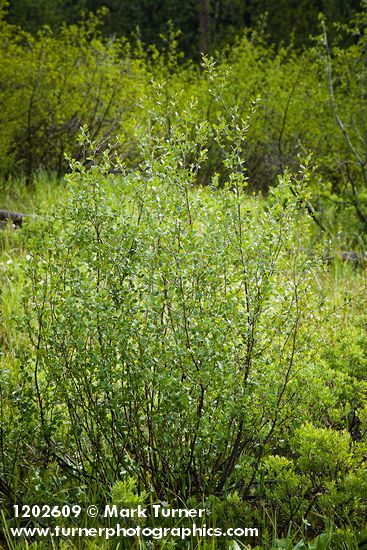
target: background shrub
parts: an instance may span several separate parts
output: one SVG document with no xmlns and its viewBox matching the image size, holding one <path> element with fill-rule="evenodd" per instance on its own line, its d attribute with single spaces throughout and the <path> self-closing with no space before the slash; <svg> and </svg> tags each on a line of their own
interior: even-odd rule
<svg viewBox="0 0 367 550">
<path fill-rule="evenodd" d="M 83 158 L 83 151 L 77 141 L 81 126 L 87 124 L 91 134 L 98 143 L 99 152 L 118 134 L 124 143 L 124 151 L 131 154 L 133 125 L 137 92 L 144 96 L 144 68 L 140 62 L 131 58 L 129 45 L 117 39 L 103 40 L 98 30 L 99 20 L 92 17 L 76 26 L 63 27 L 57 36 L 45 27 L 35 38 L 8 24 L 2 19 L 0 23 L 2 36 L 0 69 L 1 79 L 0 91 L 1 113 L 0 141 L 1 145 L 0 174 L 24 173 L 29 179 L 35 171 L 41 168 L 56 172 L 59 176 L 64 173 L 66 166 L 64 157 L 66 152 L 77 158 Z"/>
</svg>

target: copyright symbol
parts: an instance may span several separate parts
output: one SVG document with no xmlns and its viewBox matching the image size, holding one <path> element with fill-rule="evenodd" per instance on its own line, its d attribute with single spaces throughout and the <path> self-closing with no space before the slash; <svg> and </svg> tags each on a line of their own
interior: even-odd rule
<svg viewBox="0 0 367 550">
<path fill-rule="evenodd" d="M 98 510 L 97 506 L 93 505 L 89 505 L 91 506 L 88 506 L 87 511 L 88 516 L 92 517 L 96 517 L 98 514 Z"/>
</svg>

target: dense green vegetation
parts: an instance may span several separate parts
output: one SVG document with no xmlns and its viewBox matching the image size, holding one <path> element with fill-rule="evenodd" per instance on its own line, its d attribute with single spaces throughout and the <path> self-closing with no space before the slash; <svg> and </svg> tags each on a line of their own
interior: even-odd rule
<svg viewBox="0 0 367 550">
<path fill-rule="evenodd" d="M 154 47 L 145 50 L 140 42 L 130 44 L 123 40 L 103 38 L 99 30 L 101 21 L 93 16 L 77 26 L 65 27 L 57 35 L 45 29 L 35 37 L 1 20 L 0 97 L 1 109 L 0 144 L 0 174 L 5 177 L 22 173 L 30 180 L 35 171 L 41 168 L 61 174 L 68 168 L 65 153 L 78 160 L 83 159 L 83 149 L 77 139 L 81 127 L 86 125 L 100 152 L 112 141 L 119 139 L 118 151 L 122 158 L 134 168 L 138 161 L 133 127 L 146 117 L 137 100 L 149 96 L 151 79 L 166 81 L 166 103 L 173 92 L 181 90 L 182 102 L 192 95 L 198 98 L 203 118 L 213 122 L 225 111 L 223 104 L 213 104 L 207 77 L 193 64 L 184 60 L 178 50 L 175 32 L 168 34 L 165 48 L 160 52 Z M 336 215 L 343 231 L 347 227 L 357 247 L 358 235 L 365 233 L 367 225 L 366 196 L 366 137 L 365 116 L 367 103 L 365 95 L 366 77 L 366 16 L 363 10 L 341 33 L 339 41 L 329 44 L 327 26 L 320 21 L 320 34 L 313 47 L 300 53 L 290 47 L 270 48 L 258 32 L 247 33 L 231 47 L 222 51 L 217 69 L 219 78 L 225 79 L 224 101 L 229 105 L 236 105 L 241 116 L 247 116 L 250 102 L 260 99 L 248 132 L 246 155 L 246 164 L 251 190 L 266 190 L 287 166 L 292 172 L 298 168 L 298 157 L 313 152 L 313 163 L 316 169 L 312 188 L 315 217 L 326 231 L 334 231 Z M 208 135 L 209 158 L 200 174 L 200 183 L 207 184 L 217 170 L 225 180 L 226 174 L 221 168 L 221 154 L 215 141 Z M 355 43 L 345 48 L 339 47 L 349 37 L 353 37 Z"/>
<path fill-rule="evenodd" d="M 39 3 L 39 10 L 49 8 L 56 28 L 24 29 L 12 23 L 23 2 L 14 2 L 9 11 L 4 7 L 0 21 L 0 141 L 1 207 L 29 214 L 21 229 L 2 227 L 1 240 L 2 369 L 0 379 L 0 493 L 3 548 L 132 548 L 363 549 L 367 539 L 367 359 L 365 251 L 367 226 L 367 180 L 366 83 L 367 11 L 364 2 L 348 23 L 331 28 L 330 21 L 320 16 L 317 34 L 303 50 L 287 44 L 274 45 L 260 28 L 248 30 L 211 57 L 204 55 L 200 66 L 181 53 L 179 36 L 172 26 L 159 47 L 107 35 L 102 16 L 90 15 L 77 23 L 57 28 L 61 3 Z M 13 538 L 11 528 L 29 526 L 107 526 L 104 518 L 14 518 L 14 505 L 141 505 L 166 502 L 177 508 L 204 508 L 210 511 L 205 523 L 221 527 L 258 527 L 258 538 L 212 539 L 204 537 L 120 540 Z M 149 517 L 141 523 L 152 528 L 182 526 L 182 521 Z M 77 11 L 68 12 L 71 21 L 78 20 Z M 251 2 L 254 15 L 261 3 Z"/>
</svg>

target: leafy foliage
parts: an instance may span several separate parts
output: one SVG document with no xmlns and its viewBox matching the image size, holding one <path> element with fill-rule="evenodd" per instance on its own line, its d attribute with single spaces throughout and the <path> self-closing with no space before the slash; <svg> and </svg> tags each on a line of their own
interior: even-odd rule
<svg viewBox="0 0 367 550">
<path fill-rule="evenodd" d="M 131 147 L 130 138 L 134 111 L 136 110 L 136 89 L 142 95 L 144 72 L 140 63 L 131 59 L 128 45 L 116 40 L 103 41 L 98 31 L 98 20 L 93 17 L 78 26 L 64 27 L 56 38 L 48 29 L 43 29 L 35 38 L 0 20 L 2 36 L 0 70 L 1 77 L 0 100 L 2 106 L 0 140 L 1 146 L 0 173 L 4 174 L 18 170 L 30 177 L 36 169 L 43 168 L 62 174 L 65 168 L 64 155 L 66 151 L 78 158 L 84 153 L 77 145 L 77 138 L 81 127 L 87 123 L 92 136 L 99 141 L 100 148 L 118 133 L 126 143 L 126 152 Z"/>
<path fill-rule="evenodd" d="M 20 169 L 29 179 L 36 174 L 32 200 L 27 189 L 29 211 L 41 200 L 44 212 L 15 233 L 8 228 L 1 232 L 2 328 L 0 334 L 3 363 L 0 379 L 0 491 L 7 544 L 13 548 L 8 529 L 12 503 L 103 502 L 141 504 L 166 501 L 209 508 L 212 522 L 225 527 L 254 524 L 262 529 L 258 548 L 359 548 L 365 539 L 367 422 L 365 275 L 360 266 L 331 262 L 329 251 L 342 240 L 363 248 L 366 228 L 365 187 L 365 11 L 339 32 L 355 38 L 347 48 L 329 44 L 329 32 L 323 19 L 316 45 L 297 55 L 289 48 L 272 49 L 259 31 L 247 34 L 223 52 L 218 62 L 204 55 L 201 71 L 180 55 L 177 34 L 171 29 L 163 49 L 101 38 L 99 19 L 92 17 L 55 34 L 45 28 L 35 37 L 1 20 L 0 95 L 2 110 L 0 171 L 6 175 Z M 11 207 L 24 198 L 10 177 L 3 193 Z M 49 183 L 41 168 L 66 174 L 66 188 Z M 174 541 L 162 541 L 162 547 L 174 547 Z M 69 150 L 69 168 L 63 155 Z"/>
<path fill-rule="evenodd" d="M 81 128 L 86 124 L 96 145 L 95 158 L 118 136 L 119 140 L 118 150 L 123 159 L 136 168 L 140 160 L 134 127 L 149 113 L 139 108 L 138 102 L 149 94 L 151 78 L 166 81 L 163 101 L 169 106 L 171 94 L 183 90 L 176 107 L 180 110 L 191 95 L 198 97 L 202 116 L 213 123 L 230 108 L 236 106 L 241 117 L 247 117 L 248 102 L 260 100 L 247 135 L 246 165 L 252 190 L 266 192 L 275 182 L 278 174 L 288 169 L 293 172 L 297 170 L 298 156 L 305 157 L 312 151 L 314 155 L 313 202 L 309 208 L 319 226 L 333 237 L 347 228 L 354 246 L 361 247 L 360 234 L 365 235 L 367 227 L 365 196 L 366 179 L 365 128 L 365 8 L 348 25 L 341 28 L 332 45 L 324 21 L 315 46 L 300 53 L 290 47 L 281 47 L 276 50 L 268 45 L 262 32 L 253 31 L 238 39 L 234 46 L 223 50 L 217 67 L 218 79 L 226 83 L 221 102 L 213 103 L 212 83 L 208 75 L 184 60 L 178 48 L 179 35 L 170 29 L 160 50 L 153 46 L 145 50 L 139 41 L 134 47 L 127 42 L 116 39 L 104 40 L 100 33 L 101 20 L 93 16 L 77 25 L 62 28 L 58 35 L 45 28 L 34 37 L 1 20 L 2 43 L 0 101 L 2 105 L 0 140 L 1 145 L 0 174 L 7 175 L 22 171 L 29 179 L 41 167 L 62 175 L 67 167 L 64 158 L 65 152 L 82 162 L 85 150 L 76 140 Z M 222 184 L 228 175 L 221 161 L 222 153 L 213 135 L 208 135 L 206 144 L 209 154 L 197 179 L 198 183 L 209 184 L 214 174 L 219 173 Z M 346 36 L 355 42 L 342 48 Z"/>
<path fill-rule="evenodd" d="M 333 340 L 324 322 L 334 311 L 314 284 L 322 275 L 322 263 L 306 253 L 313 219 L 307 214 L 309 171 L 307 158 L 297 176 L 281 175 L 266 204 L 258 197 L 249 198 L 242 154 L 256 106 L 250 105 L 246 119 L 225 103 L 223 83 L 208 58 L 204 67 L 212 84 L 213 96 L 226 112 L 214 124 L 202 119 L 199 103 L 191 98 L 179 113 L 180 94 L 173 95 L 167 106 L 164 85 L 157 82 L 142 109 L 150 115 L 137 127 L 140 163 L 136 170 L 129 170 L 112 148 L 95 161 L 96 144 L 86 132 L 80 139 L 91 165 L 72 160 L 66 197 L 57 204 L 28 243 L 23 299 L 24 308 L 20 323 L 23 336 L 17 355 L 19 371 L 3 375 L 2 409 L 12 411 L 6 425 L 4 445 L 10 445 L 2 464 L 3 494 L 9 505 L 15 498 L 27 501 L 42 497 L 53 503 L 83 492 L 85 499 L 142 502 L 147 499 L 197 503 L 205 501 L 222 523 L 241 517 L 262 526 L 264 542 L 271 533 L 261 510 L 277 515 L 279 535 L 286 535 L 289 523 L 310 525 L 311 536 L 328 527 L 325 517 L 341 528 L 346 520 L 358 527 L 364 515 L 365 431 L 355 434 L 340 404 L 355 406 L 348 391 L 349 375 L 338 368 L 334 375 L 328 343 Z M 216 141 L 228 178 L 220 187 L 216 175 L 207 188 L 194 188 L 207 158 L 207 140 Z M 362 396 L 365 387 L 364 374 L 356 385 Z M 363 411 L 355 413 L 362 423 Z M 93 495 L 96 486 L 105 490 Z M 234 511 L 225 513 L 224 503 Z M 18 487 L 13 479 L 23 479 Z"/>
</svg>

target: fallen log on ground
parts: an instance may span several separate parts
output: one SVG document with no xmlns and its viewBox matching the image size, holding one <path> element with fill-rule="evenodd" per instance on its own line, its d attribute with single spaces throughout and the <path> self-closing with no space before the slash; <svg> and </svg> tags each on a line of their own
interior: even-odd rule
<svg viewBox="0 0 367 550">
<path fill-rule="evenodd" d="M 354 250 L 349 251 L 338 251 L 326 253 L 323 256 L 323 261 L 329 264 L 335 261 L 340 261 L 344 263 L 348 263 L 358 267 L 358 265 L 362 266 L 366 265 L 367 261 L 367 253 L 363 252 L 358 252 Z"/>
<path fill-rule="evenodd" d="M 5 210 L 0 209 L 0 226 L 2 227 L 6 226 L 7 222 L 11 221 L 14 227 L 21 227 L 26 216 L 23 214 L 17 212 L 13 212 Z"/>
</svg>

